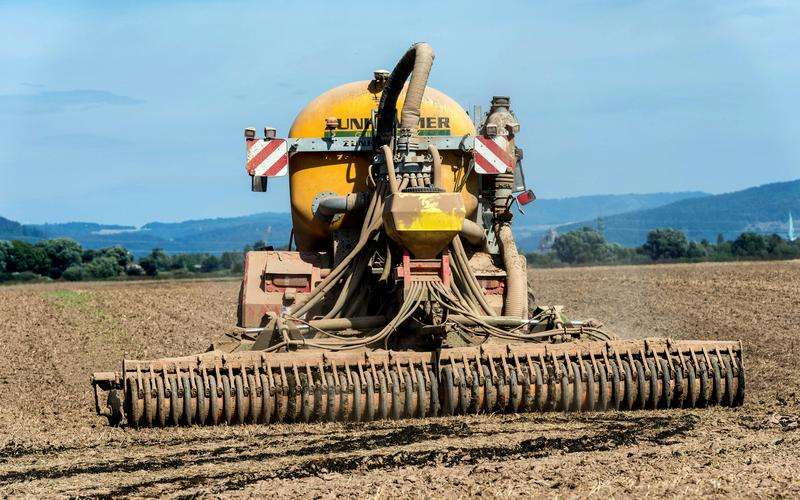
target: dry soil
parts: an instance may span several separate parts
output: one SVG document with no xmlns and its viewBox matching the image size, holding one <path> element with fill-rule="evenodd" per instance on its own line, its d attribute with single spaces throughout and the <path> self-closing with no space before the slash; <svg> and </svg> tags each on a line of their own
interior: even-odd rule
<svg viewBox="0 0 800 500">
<path fill-rule="evenodd" d="M 746 405 L 738 409 L 643 411 L 623 413 L 498 415 L 357 424 L 286 425 L 150 430 L 111 428 L 93 413 L 89 373 L 116 368 L 123 355 L 140 359 L 197 352 L 234 322 L 237 281 L 154 282 L 12 286 L 0 289 L 0 495 L 217 496 L 509 496 L 800 496 L 800 443 L 798 395 L 800 388 L 800 261 L 774 263 L 678 265 L 537 270 L 530 274 L 541 303 L 562 303 L 574 317 L 598 317 L 623 337 L 668 336 L 676 338 L 743 339 L 749 384 Z"/>
</svg>

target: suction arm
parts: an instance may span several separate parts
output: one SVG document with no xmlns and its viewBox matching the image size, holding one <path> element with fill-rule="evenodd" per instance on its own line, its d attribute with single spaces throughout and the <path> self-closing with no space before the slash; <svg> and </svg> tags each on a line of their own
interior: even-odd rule
<svg viewBox="0 0 800 500">
<path fill-rule="evenodd" d="M 406 81 L 411 77 L 401 115 L 401 129 L 407 130 L 410 135 L 414 135 L 418 128 L 422 100 L 435 55 L 431 46 L 426 43 L 416 43 L 408 50 L 399 61 L 390 75 L 382 95 L 378 110 L 377 136 L 378 146 L 389 144 L 392 137 L 396 119 L 396 109 L 398 97 Z"/>
</svg>

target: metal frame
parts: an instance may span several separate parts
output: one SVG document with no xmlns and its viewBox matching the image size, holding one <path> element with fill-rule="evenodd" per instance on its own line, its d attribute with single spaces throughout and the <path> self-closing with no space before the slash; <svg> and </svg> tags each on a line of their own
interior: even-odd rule
<svg viewBox="0 0 800 500">
<path fill-rule="evenodd" d="M 287 138 L 287 144 L 290 154 L 309 152 L 361 152 L 370 153 L 374 152 L 373 145 L 373 139 L 370 135 L 360 137 L 305 138 Z M 431 143 L 441 151 L 459 150 L 465 152 L 472 151 L 474 144 L 474 136 L 468 135 L 464 136 L 420 136 L 416 139 L 417 149 L 426 150 Z"/>
</svg>

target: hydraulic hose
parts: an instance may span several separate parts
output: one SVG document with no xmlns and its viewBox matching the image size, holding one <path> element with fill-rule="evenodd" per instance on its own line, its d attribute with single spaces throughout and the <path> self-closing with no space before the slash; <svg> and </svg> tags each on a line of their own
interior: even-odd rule
<svg viewBox="0 0 800 500">
<path fill-rule="evenodd" d="M 431 46 L 426 43 L 416 43 L 401 58 L 390 75 L 382 94 L 378 110 L 379 118 L 376 131 L 377 140 L 376 148 L 390 143 L 393 134 L 396 118 L 396 109 L 398 97 L 406 81 L 411 77 L 401 115 L 400 129 L 407 129 L 412 136 L 417 132 L 419 122 L 421 103 L 435 55 Z"/>
</svg>

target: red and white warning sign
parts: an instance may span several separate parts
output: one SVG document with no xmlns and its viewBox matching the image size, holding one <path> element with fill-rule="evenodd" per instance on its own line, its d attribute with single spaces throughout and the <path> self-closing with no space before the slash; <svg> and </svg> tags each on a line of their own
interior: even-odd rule
<svg viewBox="0 0 800 500">
<path fill-rule="evenodd" d="M 285 139 L 247 139 L 247 158 L 246 169 L 250 175 L 266 177 L 285 176 L 288 172 L 288 163 L 289 159 L 288 155 L 287 142 Z"/>
<path fill-rule="evenodd" d="M 481 136 L 476 136 L 474 143 L 474 147 L 473 151 L 475 172 L 479 174 L 496 174 L 514 170 L 516 159 L 506 151 L 508 145 L 506 137 L 496 136 L 492 138 Z"/>
</svg>

